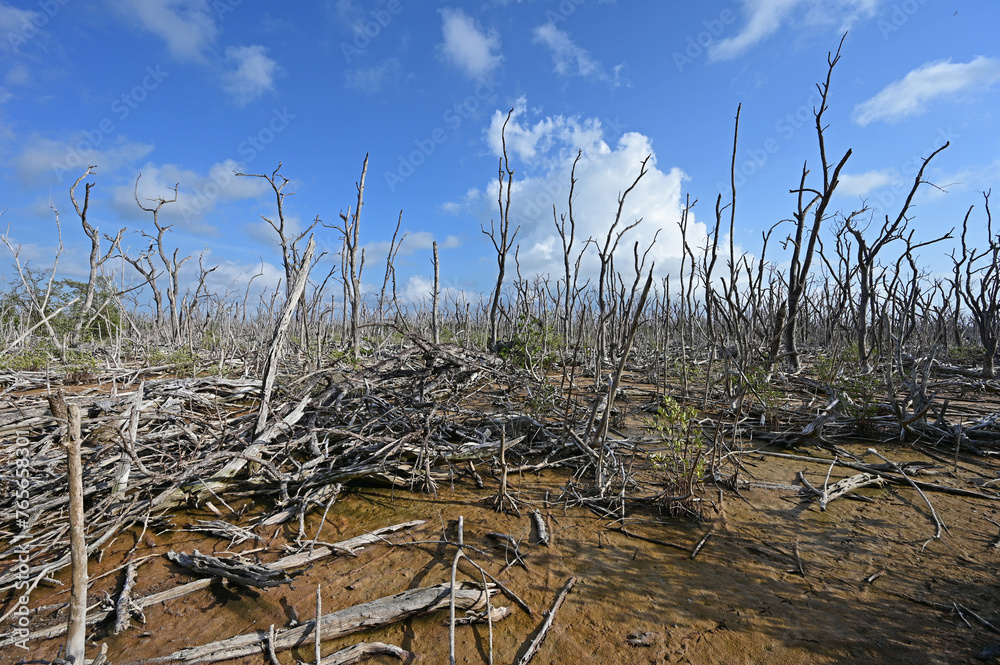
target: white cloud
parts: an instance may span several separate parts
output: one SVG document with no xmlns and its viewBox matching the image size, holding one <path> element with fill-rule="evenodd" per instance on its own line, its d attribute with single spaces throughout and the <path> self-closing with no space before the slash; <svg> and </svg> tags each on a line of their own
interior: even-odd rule
<svg viewBox="0 0 1000 665">
<path fill-rule="evenodd" d="M 267 55 L 267 49 L 261 45 L 229 47 L 226 50 L 226 60 L 235 66 L 235 70 L 226 74 L 224 78 L 224 90 L 230 94 L 237 106 L 242 107 L 269 92 L 274 92 L 274 79 L 279 70 L 276 62 Z"/>
<path fill-rule="evenodd" d="M 202 233 L 212 232 L 215 228 L 203 223 L 205 216 L 214 210 L 222 203 L 259 198 L 271 191 L 269 185 L 261 178 L 234 176 L 234 171 L 242 171 L 241 165 L 233 160 L 227 160 L 212 165 L 204 174 L 172 164 L 159 165 L 148 162 L 137 171 L 136 175 L 141 172 L 142 176 L 139 180 L 138 195 L 140 201 L 146 208 L 155 208 L 157 199 L 173 199 L 173 187 L 178 184 L 177 202 L 163 205 L 159 218 L 166 223 L 177 223 L 179 227 Z M 113 195 L 113 206 L 125 219 L 134 218 L 148 219 L 148 214 L 140 210 L 135 201 L 135 180 L 133 176 L 128 183 L 115 188 Z"/>
<path fill-rule="evenodd" d="M 19 38 L 26 38 L 25 34 L 32 34 L 36 30 L 35 23 L 40 14 L 34 11 L 14 7 L 0 2 L 0 51 L 7 53 L 13 53 L 19 51 Z"/>
<path fill-rule="evenodd" d="M 722 40 L 709 48 L 709 55 L 712 60 L 727 60 L 735 58 L 761 41 L 775 33 L 795 8 L 803 0 L 744 0 L 743 12 L 747 19 L 744 27 L 736 36 Z"/>
<path fill-rule="evenodd" d="M 111 0 L 123 15 L 130 19 L 140 28 L 158 37 L 164 41 L 172 57 L 180 61 L 201 62 L 206 61 L 206 54 L 217 34 L 217 28 L 209 0 Z"/>
<path fill-rule="evenodd" d="M 657 274 L 662 275 L 678 266 L 681 255 L 681 243 L 678 223 L 683 205 L 683 184 L 687 176 L 679 169 L 660 170 L 649 137 L 634 132 L 624 134 L 612 149 L 602 139 L 600 121 L 593 119 L 542 117 L 532 123 L 524 121 L 529 113 L 522 99 L 508 125 L 508 155 L 516 172 L 511 195 L 511 224 L 520 228 L 516 241 L 520 248 L 518 258 L 522 275 L 548 274 L 558 278 L 562 273 L 562 244 L 553 222 L 553 204 L 559 214 L 566 212 L 571 169 L 579 148 L 584 153 L 577 167 L 574 206 L 576 225 L 575 257 L 590 236 L 603 242 L 615 218 L 619 196 L 637 178 L 643 159 L 652 155 L 647 165 L 648 171 L 627 199 L 619 230 L 642 217 L 642 223 L 624 236 L 619 246 L 617 267 L 627 279 L 631 273 L 633 243 L 638 241 L 642 253 L 659 230 L 659 237 L 649 256 L 657 265 Z M 461 203 L 489 230 L 491 219 L 497 220 L 497 183 L 493 180 Z M 496 112 L 486 140 L 496 155 L 499 143 L 498 132 L 507 114 Z M 692 219 L 688 240 L 694 248 L 704 240 L 705 227 Z M 597 260 L 592 246 L 585 256 L 582 266 L 586 278 L 596 274 Z M 511 150 L 512 131 L 515 149 Z"/>
<path fill-rule="evenodd" d="M 533 124 L 523 123 L 519 120 L 527 114 L 527 100 L 522 96 L 517 101 L 504 135 L 503 130 L 506 114 L 496 111 L 486 132 L 486 140 L 492 152 L 498 156 L 502 155 L 502 140 L 505 136 L 509 158 L 530 161 L 545 158 L 562 161 L 569 152 L 574 156 L 579 148 L 592 153 L 607 153 L 611 150 L 603 140 L 603 130 L 598 119 L 582 119 L 578 117 L 549 116 L 539 119 Z M 552 148 L 560 143 L 567 154 L 550 155 Z"/>
<path fill-rule="evenodd" d="M 911 71 L 903 78 L 890 84 L 873 97 L 857 105 L 853 112 L 853 120 L 863 127 L 878 119 L 893 122 L 902 118 L 922 113 L 928 103 L 942 96 L 951 96 L 968 89 L 988 87 L 1000 80 L 1000 59 L 978 56 L 970 62 L 954 64 L 949 60 L 929 62 Z"/>
<path fill-rule="evenodd" d="M 837 193 L 845 195 L 863 196 L 874 190 L 895 184 L 900 181 L 899 174 L 893 169 L 873 170 L 858 174 L 840 174 Z"/>
<path fill-rule="evenodd" d="M 82 131 L 60 141 L 37 135 L 29 136 L 20 153 L 13 159 L 18 178 L 26 185 L 31 186 L 72 181 L 86 170 L 88 165 L 97 165 L 97 173 L 109 173 L 133 164 L 153 151 L 153 145 L 128 141 L 121 137 L 115 138 L 105 136 L 95 130 L 88 135 Z"/>
<path fill-rule="evenodd" d="M 402 289 L 397 295 L 401 302 L 424 306 L 429 309 L 433 293 L 433 281 L 428 277 L 419 275 L 409 277 Z M 439 297 L 439 303 L 442 308 L 451 302 L 468 302 L 467 294 L 461 289 L 445 286 L 440 286 Z"/>
<path fill-rule="evenodd" d="M 438 241 L 439 249 L 453 249 L 461 246 L 461 241 L 457 236 L 449 235 L 443 240 L 438 239 L 433 233 L 426 231 L 404 231 L 397 240 L 397 246 L 396 257 L 409 257 L 417 252 L 426 252 L 429 257 L 432 250 L 434 241 Z M 371 256 L 386 256 L 390 247 L 390 240 L 369 242 L 365 247 Z"/>
<path fill-rule="evenodd" d="M 736 35 L 714 43 L 709 48 L 710 60 L 730 60 L 736 58 L 777 32 L 787 23 L 795 27 L 834 27 L 837 32 L 842 33 L 850 29 L 860 20 L 871 18 L 875 15 L 881 0 L 743 0 L 742 12 L 747 22 Z"/>
<path fill-rule="evenodd" d="M 553 23 L 548 23 L 536 27 L 533 33 L 533 42 L 545 45 L 551 52 L 556 73 L 564 75 L 596 76 L 600 78 L 604 76 L 600 63 L 594 60 L 586 50 L 574 43 L 567 33 L 561 30 Z"/>
<path fill-rule="evenodd" d="M 351 70 L 347 70 L 345 74 L 347 87 L 367 94 L 377 93 L 390 86 L 400 79 L 402 68 L 398 58 L 393 57 L 383 60 L 379 64 L 368 67 L 363 67 Z"/>
<path fill-rule="evenodd" d="M 487 32 L 481 29 L 475 20 L 460 9 L 441 8 L 443 42 L 439 47 L 439 51 L 445 60 L 462 71 L 471 78 L 478 78 L 487 74 L 501 65 L 502 55 L 498 53 L 500 46 L 500 35 L 494 30 Z"/>
</svg>

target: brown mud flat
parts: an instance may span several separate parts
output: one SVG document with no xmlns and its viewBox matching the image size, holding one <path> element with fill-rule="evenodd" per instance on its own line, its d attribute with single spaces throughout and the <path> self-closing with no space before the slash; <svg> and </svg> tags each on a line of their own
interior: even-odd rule
<svg viewBox="0 0 1000 665">
<path fill-rule="evenodd" d="M 628 514 L 630 532 L 687 547 L 687 551 L 624 535 L 608 520 L 560 498 L 570 475 L 555 470 L 511 478 L 518 498 L 543 513 L 553 536 L 549 547 L 536 543 L 537 533 L 526 510 L 519 516 L 496 514 L 483 499 L 497 488 L 488 477 L 486 490 L 478 490 L 464 477 L 430 495 L 368 486 L 349 489 L 329 510 L 320 541 L 335 542 L 409 519 L 427 520 L 422 526 L 386 539 L 403 546 L 371 545 L 358 555 L 323 559 L 295 577 L 293 585 L 240 593 L 219 585 L 146 609 L 147 622 L 114 637 L 106 623 L 87 632 L 93 644 L 108 643 L 111 663 L 133 663 L 228 637 L 314 618 L 316 584 L 321 586 L 324 613 L 416 588 L 449 581 L 454 546 L 436 543 L 404 545 L 414 541 L 441 541 L 443 530 L 454 540 L 458 518 L 463 516 L 466 552 L 494 575 L 505 566 L 505 551 L 488 532 L 505 533 L 520 541 L 526 566 L 512 565 L 499 578 L 534 610 L 533 618 L 499 594 L 493 603 L 512 606 L 512 616 L 494 625 L 494 662 L 514 662 L 526 649 L 560 589 L 571 576 L 577 579 L 533 663 L 996 663 L 1000 634 L 981 621 L 1000 628 L 1000 549 L 996 545 L 1000 502 L 927 492 L 947 531 L 942 540 L 932 540 L 936 527 L 925 502 L 913 488 L 899 485 L 858 490 L 861 500 L 841 497 L 823 511 L 787 489 L 744 489 L 739 494 L 706 489 L 706 520 L 700 523 L 666 519 L 654 524 L 655 512 Z M 267 563 L 281 557 L 285 537 L 294 535 L 294 525 L 270 540 L 275 527 L 259 530 L 265 540 L 232 546 L 197 533 L 151 529 L 138 541 L 139 529 L 120 534 L 90 570 L 92 579 L 130 560 L 157 554 L 138 567 L 137 598 L 193 580 L 163 555 L 169 550 L 218 554 L 266 548 L 246 558 Z M 323 643 L 323 655 L 360 641 L 386 641 L 418 654 L 420 662 L 448 662 L 447 610 Z M 749 454 L 743 462 L 754 481 L 793 484 L 802 470 L 813 485 L 823 487 L 827 465 Z M 488 662 L 489 639 L 486 625 L 457 627 L 457 662 Z M 30 641 L 30 653 L 10 646 L 0 652 L 1 661 L 55 659 L 63 638 Z M 984 470 L 961 463 L 937 476 L 920 479 L 976 489 L 968 480 Z M 92 605 L 120 588 L 123 575 L 119 572 L 95 580 L 89 594 Z M 42 588 L 31 595 L 33 608 L 65 602 L 69 592 Z M 280 662 L 313 661 L 311 636 L 303 647 L 277 654 Z M 907 447 L 879 450 L 895 461 L 931 461 Z M 174 527 L 215 516 L 188 510 L 171 515 Z M 66 619 L 50 611 L 31 616 L 33 631 Z M 459 578 L 480 581 L 480 573 L 463 561 Z M 263 654 L 227 662 L 253 664 L 268 662 Z M 710 529 L 712 534 L 693 560 L 690 552 Z M 854 473 L 835 467 L 829 483 Z M 312 514 L 306 532 L 315 534 L 320 515 Z M 379 655 L 371 663 L 399 662 Z M 0 608 L 6 613 L 13 601 L 7 597 Z M 252 524 L 251 511 L 238 524 Z M 845 446 L 860 455 L 864 447 Z"/>
</svg>

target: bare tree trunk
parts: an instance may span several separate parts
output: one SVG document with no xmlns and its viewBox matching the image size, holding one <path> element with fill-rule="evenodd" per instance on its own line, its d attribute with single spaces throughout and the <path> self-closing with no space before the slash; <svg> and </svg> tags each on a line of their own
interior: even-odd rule
<svg viewBox="0 0 1000 665">
<path fill-rule="evenodd" d="M 269 414 L 269 405 L 285 333 L 290 324 L 300 298 L 304 292 L 315 247 L 314 237 L 310 236 L 306 248 L 295 273 L 293 287 L 288 294 L 273 336 L 263 374 L 262 396 L 260 408 L 255 428 L 255 436 L 260 434 L 264 430 Z"/>
<path fill-rule="evenodd" d="M 343 227 L 336 227 L 343 235 L 345 257 L 342 257 L 344 264 L 342 271 L 346 295 L 351 307 L 350 332 L 352 351 L 354 358 L 360 357 L 360 346 L 361 278 L 365 257 L 364 249 L 361 250 L 360 262 L 358 259 L 360 214 L 364 203 L 363 198 L 369 154 L 365 155 L 360 181 L 356 183 L 357 193 L 357 203 L 353 215 L 349 207 L 346 214 L 341 211 L 340 216 L 343 222 Z"/>
<path fill-rule="evenodd" d="M 792 241 L 793 253 L 788 274 L 787 320 L 785 330 L 785 344 L 789 367 L 794 371 L 798 371 L 800 367 L 796 336 L 802 299 L 807 285 L 812 261 L 821 226 L 825 220 L 827 209 L 838 185 L 840 172 L 853 152 L 849 148 L 833 170 L 827 160 L 824 134 L 823 115 L 827 108 L 827 100 L 833 70 L 840 58 L 840 52 L 843 42 L 843 38 L 836 55 L 828 55 L 828 70 L 825 83 L 818 85 L 821 97 L 819 109 L 814 112 L 823 179 L 822 189 L 807 188 L 805 183 L 809 170 L 804 163 L 799 187 L 791 192 L 798 194 L 798 203 L 794 218 L 796 226 L 795 235 Z M 810 214 L 813 222 L 807 233 L 806 224 Z M 805 196 L 808 192 L 813 197 L 806 203 Z"/>
<path fill-rule="evenodd" d="M 72 570 L 72 585 L 67 635 L 66 653 L 69 660 L 79 665 L 83 665 L 85 661 L 85 647 L 88 579 L 86 538 L 84 522 L 85 518 L 83 489 L 81 453 L 81 414 L 79 405 L 69 405 L 68 410 L 68 434 L 66 442 L 69 490 L 70 530 Z"/>
<path fill-rule="evenodd" d="M 497 254 L 498 274 L 495 288 L 492 295 L 492 301 L 489 313 L 489 327 L 487 347 L 492 350 L 496 350 L 498 333 L 498 317 L 503 283 L 505 275 L 507 255 L 520 228 L 519 225 L 511 235 L 509 213 L 511 197 L 511 188 L 514 171 L 510 169 L 506 148 L 506 127 L 513 113 L 513 107 L 509 112 L 502 128 L 502 155 L 498 165 L 498 188 L 499 230 L 492 219 L 489 233 L 481 226 L 481 231 L 491 239 Z M 507 176 L 506 191 L 506 206 L 504 202 L 504 172 Z"/>
<path fill-rule="evenodd" d="M 433 242 L 433 254 L 434 274 L 432 298 L 432 319 L 431 323 L 432 331 L 432 339 L 435 344 L 440 344 L 439 304 L 440 288 L 439 280 L 440 276 L 440 267 L 437 241 Z"/>
</svg>

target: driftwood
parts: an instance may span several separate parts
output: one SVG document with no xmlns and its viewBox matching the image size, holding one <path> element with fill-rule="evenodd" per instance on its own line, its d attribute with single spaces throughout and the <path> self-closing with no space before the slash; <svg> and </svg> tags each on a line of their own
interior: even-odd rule
<svg viewBox="0 0 1000 665">
<path fill-rule="evenodd" d="M 267 566 L 247 563 L 231 559 L 224 559 L 202 554 L 196 550 L 191 554 L 171 552 L 166 555 L 169 560 L 193 571 L 199 574 L 220 577 L 244 587 L 268 588 L 291 583 L 292 579 L 280 571 Z"/>
<path fill-rule="evenodd" d="M 325 657 L 319 661 L 319 665 L 350 665 L 375 655 L 388 655 L 404 662 L 410 662 L 415 659 L 416 655 L 397 646 L 379 642 L 363 642 L 338 651 Z"/>
<path fill-rule="evenodd" d="M 543 623 L 540 628 L 538 633 L 532 641 L 524 655 L 517 661 L 517 665 L 526 665 L 530 662 L 541 646 L 555 618 L 556 613 L 570 591 L 576 583 L 576 577 L 571 577 L 564 586 L 557 596 Z"/>
<path fill-rule="evenodd" d="M 363 630 L 384 626 L 416 616 L 430 613 L 448 607 L 451 584 L 439 584 L 407 591 L 325 615 L 318 621 L 322 639 L 329 640 Z M 216 662 L 259 654 L 268 631 L 259 630 L 251 633 L 204 645 L 180 650 L 169 655 L 140 661 L 145 665 L 176 663 L 191 665 Z M 277 631 L 271 644 L 276 652 L 307 644 L 315 629 L 315 620 L 293 628 Z M 487 591 L 469 584 L 464 584 L 455 591 L 455 606 L 463 610 L 476 609 L 485 606 L 487 597 L 493 593 L 492 589 Z"/>
<path fill-rule="evenodd" d="M 334 545 L 318 547 L 305 553 L 288 556 L 268 565 L 272 569 L 281 571 L 301 567 L 326 557 L 344 552 L 355 553 L 361 550 L 364 546 L 385 540 L 383 536 L 392 533 L 422 525 L 425 521 L 418 520 L 398 524 L 376 530 Z M 131 606 L 136 613 L 148 607 L 184 596 L 209 587 L 213 582 L 213 578 L 204 578 L 144 597 L 132 600 Z M 49 639 L 65 634 L 67 624 L 61 623 L 51 628 L 32 630 L 33 639 Z M 96 624 L 106 619 L 111 613 L 110 611 L 88 612 L 88 625 Z M 12 634 L 0 639 L 0 648 L 13 645 L 16 639 Z"/>
</svg>

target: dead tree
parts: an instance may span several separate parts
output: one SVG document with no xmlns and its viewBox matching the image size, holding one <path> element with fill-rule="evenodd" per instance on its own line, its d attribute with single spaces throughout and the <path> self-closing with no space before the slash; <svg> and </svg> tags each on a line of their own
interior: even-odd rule
<svg viewBox="0 0 1000 665">
<path fill-rule="evenodd" d="M 995 377 L 995 358 L 1000 340 L 1000 233 L 994 238 L 989 201 L 991 190 L 983 192 L 985 204 L 988 248 L 980 252 L 975 248 L 969 248 L 967 242 L 968 222 L 972 208 L 965 214 L 961 239 L 962 249 L 962 257 L 961 262 L 956 261 L 956 271 L 964 264 L 964 281 L 961 292 L 962 298 L 969 309 L 983 348 L 982 374 L 984 378 L 991 379 Z"/>
<path fill-rule="evenodd" d="M 488 232 L 481 226 L 482 233 L 490 238 L 497 254 L 498 273 L 489 314 L 489 325 L 488 348 L 495 351 L 497 345 L 498 317 L 500 307 L 501 294 L 506 268 L 507 256 L 520 227 L 516 228 L 511 235 L 510 230 L 510 216 L 511 188 L 514 172 L 510 169 L 507 155 L 505 134 L 507 125 L 514 111 L 513 107 L 509 112 L 502 128 L 502 156 L 499 161 L 498 170 L 498 192 L 499 226 L 491 219 L 491 228 Z M 507 177 L 506 189 L 504 185 L 505 172 Z M 506 203 L 503 199 L 506 190 Z"/>
<path fill-rule="evenodd" d="M 91 175 L 96 166 L 90 165 L 84 173 L 78 178 L 70 189 L 70 198 L 79 217 L 84 231 L 92 243 L 89 258 L 89 275 L 84 299 L 74 323 L 73 332 L 74 342 L 78 339 L 94 303 L 100 267 L 112 256 L 119 247 L 120 240 L 125 229 L 120 229 L 114 238 L 109 238 L 111 245 L 107 252 L 102 256 L 101 251 L 99 230 L 88 222 L 87 217 L 89 205 L 89 193 L 95 183 L 89 182 L 85 184 L 85 192 L 82 208 L 78 203 L 75 195 L 75 191 L 80 182 Z"/>
<path fill-rule="evenodd" d="M 432 300 L 432 317 L 431 321 L 432 335 L 432 339 L 435 344 L 440 344 L 439 302 L 440 292 L 440 266 L 437 241 L 433 241 L 433 264 L 434 270 Z"/>
<path fill-rule="evenodd" d="M 261 403 L 253 436 L 258 436 L 263 432 L 270 413 L 270 402 L 282 347 L 287 329 L 290 324 L 298 302 L 305 290 L 312 261 L 315 244 L 314 239 L 311 235 L 298 265 L 294 267 L 292 286 L 287 295 L 285 303 L 274 331 L 264 369 L 262 380 L 262 392 Z"/>
<path fill-rule="evenodd" d="M 613 256 L 623 236 L 642 222 L 641 217 L 615 233 L 619 225 L 627 198 L 647 172 L 647 165 L 651 157 L 649 154 L 641 163 L 640 172 L 633 182 L 618 198 L 618 206 L 614 222 L 609 229 L 603 244 L 596 247 L 600 264 L 598 280 L 598 340 L 596 375 L 599 381 L 601 370 L 601 364 L 607 357 L 608 346 L 607 333 L 607 325 L 611 315 L 609 310 L 608 293 L 611 289 L 611 283 L 614 273 L 610 268 L 613 260 Z"/>
<path fill-rule="evenodd" d="M 366 253 L 362 247 L 359 261 L 358 255 L 359 243 L 359 228 L 360 216 L 363 205 L 363 197 L 369 154 L 365 155 L 360 181 L 356 183 L 357 195 L 356 207 L 352 215 L 350 206 L 346 212 L 339 213 L 344 226 L 335 227 L 343 234 L 343 265 L 342 276 L 344 281 L 346 297 L 351 307 L 350 334 L 352 352 L 355 358 L 360 356 L 360 347 L 361 278 Z"/>
<path fill-rule="evenodd" d="M 26 332 L 21 337 L 15 344 L 9 345 L 8 350 L 17 344 L 33 330 L 39 326 L 44 326 L 52 343 L 61 353 L 65 353 L 65 346 L 53 327 L 51 320 L 63 310 L 75 303 L 75 299 L 56 312 L 48 313 L 48 307 L 52 294 L 58 263 L 64 248 L 58 209 L 50 202 L 50 206 L 54 213 L 57 232 L 58 244 L 51 271 L 47 280 L 44 293 L 38 293 L 36 289 L 36 281 L 32 278 L 30 269 L 26 263 L 22 265 L 20 259 L 21 246 L 12 244 L 9 234 L 9 229 L 0 236 L 0 240 L 8 247 L 14 260 L 14 264 L 26 296 L 40 320 Z"/>
<path fill-rule="evenodd" d="M 167 275 L 168 281 L 166 292 L 169 305 L 170 327 L 170 334 L 172 342 L 177 342 L 181 336 L 180 299 L 180 269 L 191 257 L 178 258 L 179 248 L 174 249 L 172 256 L 168 257 L 164 241 L 164 235 L 173 225 L 163 225 L 159 220 L 159 212 L 165 204 L 176 202 L 179 184 L 175 184 L 173 189 L 174 195 L 172 199 L 165 199 L 161 197 L 146 199 L 151 202 L 156 203 L 155 207 L 146 207 L 140 202 L 137 191 L 141 173 L 136 180 L 134 191 L 134 197 L 139 208 L 144 211 L 152 213 L 154 226 L 157 230 L 157 236 L 142 233 L 147 237 L 151 238 Z M 129 261 L 145 277 L 155 292 L 157 291 L 155 284 L 155 275 L 151 261 L 147 259 L 149 267 L 148 272 L 138 268 L 137 262 Z M 152 283 L 149 276 L 153 277 Z"/>
<path fill-rule="evenodd" d="M 874 288 L 873 272 L 879 253 L 889 244 L 897 240 L 902 240 L 909 223 L 909 212 L 913 199 L 921 184 L 928 182 L 923 179 L 924 171 L 932 159 L 950 144 L 945 143 L 924 160 L 916 176 L 907 197 L 895 219 L 890 219 L 889 215 L 885 215 L 883 224 L 877 235 L 869 241 L 865 237 L 865 229 L 858 226 L 854 220 L 868 211 L 866 207 L 852 213 L 844 219 L 843 230 L 851 234 L 856 242 L 856 250 L 859 291 L 857 302 L 855 306 L 855 330 L 861 371 L 866 373 L 871 370 L 870 349 L 869 306 L 873 298 Z M 937 242 L 951 237 L 950 232 L 932 242 Z"/>
<path fill-rule="evenodd" d="M 575 172 L 583 150 L 579 150 L 571 169 L 571 181 L 568 199 L 568 219 L 569 225 L 567 229 L 567 214 L 557 216 L 556 208 L 553 204 L 553 217 L 555 226 L 562 242 L 564 265 L 564 284 L 562 321 L 563 351 L 568 351 L 572 334 L 572 314 L 580 292 L 577 285 L 583 254 L 593 240 L 589 239 L 577 256 L 575 264 L 571 270 L 571 256 L 575 240 L 575 220 L 573 208 L 573 202 L 576 181 Z"/>
<path fill-rule="evenodd" d="M 827 158 L 824 134 L 823 115 L 826 110 L 832 73 L 839 60 L 844 38 L 842 38 L 836 55 L 828 55 L 828 69 L 825 82 L 817 85 L 821 100 L 818 110 L 814 108 L 814 114 L 823 180 L 820 189 L 805 186 L 809 170 L 804 163 L 799 186 L 790 192 L 797 195 L 797 208 L 792 218 L 795 224 L 794 238 L 790 237 L 793 252 L 788 271 L 787 316 L 784 331 L 785 350 L 789 367 L 793 371 L 798 371 L 800 367 L 796 338 L 799 315 L 809 278 L 810 269 L 821 227 L 827 216 L 827 211 L 839 182 L 839 174 L 853 152 L 849 148 L 832 170 Z"/>
<path fill-rule="evenodd" d="M 272 227 L 277 235 L 282 253 L 282 259 L 285 276 L 286 295 L 290 293 L 292 288 L 292 277 L 299 262 L 298 243 L 309 234 L 319 222 L 318 217 L 306 229 L 293 237 L 284 215 L 283 204 L 285 198 L 292 194 L 287 194 L 282 190 L 290 181 L 281 174 L 282 162 L 276 168 L 271 174 L 253 174 L 234 172 L 237 177 L 257 177 L 266 180 L 275 194 L 277 213 L 277 222 L 263 215 L 259 216 Z M 303 342 L 307 343 L 308 330 L 305 322 L 306 310 L 305 296 L 303 295 L 298 305 L 300 331 Z"/>
</svg>

